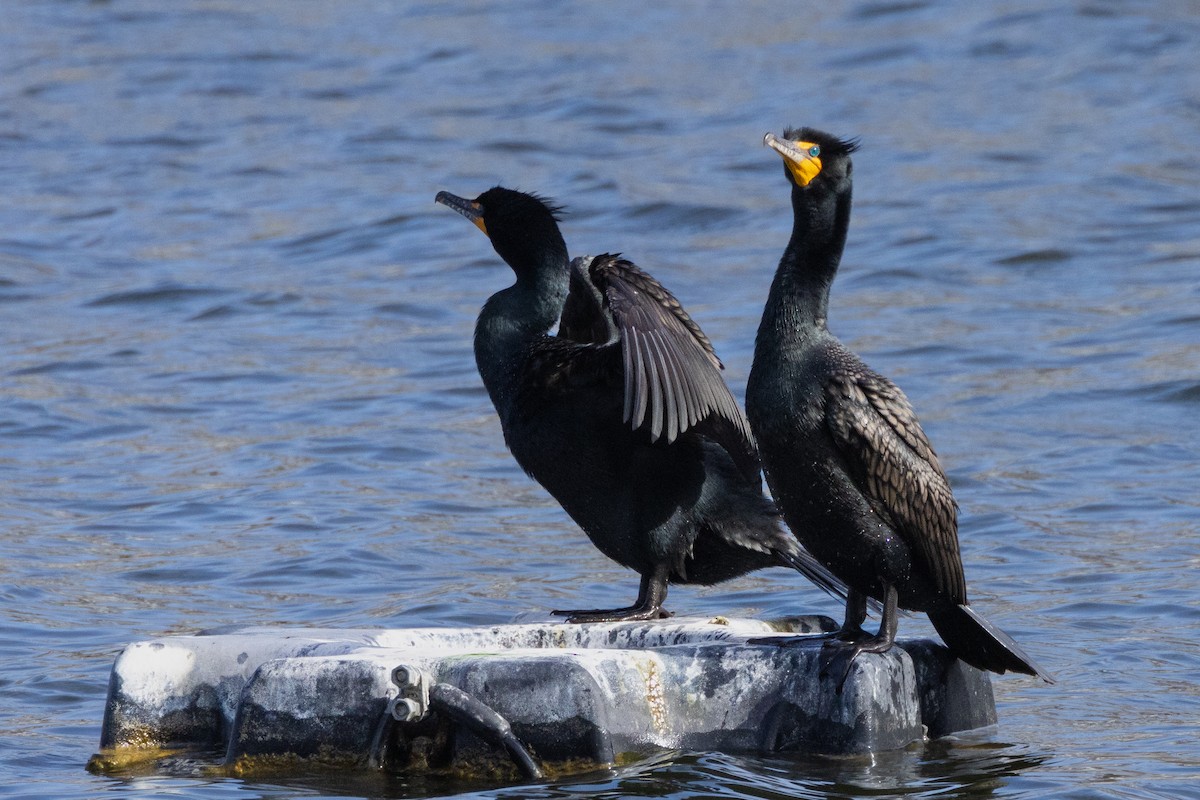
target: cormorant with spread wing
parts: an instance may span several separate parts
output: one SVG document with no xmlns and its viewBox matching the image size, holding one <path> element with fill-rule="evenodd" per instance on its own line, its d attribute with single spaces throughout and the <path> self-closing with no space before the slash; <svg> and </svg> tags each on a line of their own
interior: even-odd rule
<svg viewBox="0 0 1200 800">
<path fill-rule="evenodd" d="M 746 398 L 747 415 L 759 442 L 768 483 L 788 524 L 811 553 L 850 587 L 845 619 L 836 639 L 854 654 L 885 651 L 893 645 L 897 629 L 897 607 L 925 612 L 953 654 L 972 665 L 995 672 L 1016 671 L 1050 680 L 1009 636 L 969 607 L 957 533 L 957 507 L 946 476 L 907 398 L 895 384 L 870 368 L 831 334 L 826 326 L 829 293 L 846 241 L 851 205 L 851 154 L 858 145 L 807 127 L 764 139 L 784 160 L 795 216 L 792 235 L 778 266 L 760 324 Z M 862 631 L 868 597 L 883 601 L 879 632 L 873 637 Z"/>
<path fill-rule="evenodd" d="M 477 366 L 500 419 L 505 441 L 520 466 L 551 493 L 603 554 L 642 575 L 638 600 L 630 608 L 563 612 L 573 623 L 662 618 L 668 582 L 712 584 L 767 566 L 791 565 L 831 594 L 845 597 L 844 588 L 780 525 L 775 507 L 762 494 L 757 453 L 747 423 L 718 371 L 722 368 L 707 337 L 666 289 L 632 263 L 614 254 L 570 260 L 553 208 L 536 196 L 496 186 L 471 201 L 442 191 L 435 198 L 477 224 L 515 274 L 516 283 L 488 298 L 477 320 L 474 343 Z M 558 322 L 558 335 L 548 332 Z"/>
</svg>

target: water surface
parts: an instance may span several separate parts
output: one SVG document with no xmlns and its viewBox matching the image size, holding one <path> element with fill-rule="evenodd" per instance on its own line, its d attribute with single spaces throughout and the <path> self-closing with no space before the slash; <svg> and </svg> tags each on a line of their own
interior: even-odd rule
<svg viewBox="0 0 1200 800">
<path fill-rule="evenodd" d="M 1197 414 L 1200 410 L 1200 85 L 1195 67 L 1200 22 L 1189 3 L 879 2 L 792 6 L 775 3 L 321 3 L 113 2 L 6 4 L 0 31 L 0 792 L 5 797 L 292 797 L 475 793 L 511 797 L 1200 797 Z M 570 208 L 563 228 L 575 253 L 621 250 L 672 288 L 713 339 L 741 395 L 759 313 L 791 220 L 779 158 L 759 145 L 763 132 L 804 123 L 859 138 L 853 228 L 830 312 L 833 331 L 909 393 L 956 486 L 971 599 L 1058 676 L 1054 687 L 1014 677 L 997 678 L 998 728 L 860 760 L 683 752 L 542 786 L 496 790 L 367 776 L 260 782 L 208 777 L 98 778 L 82 768 L 97 744 L 109 667 L 125 642 L 229 624 L 388 626 L 489 624 L 540 615 L 551 608 L 628 604 L 637 578 L 605 560 L 510 459 L 472 362 L 470 335 L 477 307 L 509 277 L 482 236 L 431 200 L 440 188 L 471 196 L 498 182 L 551 195 Z M 839 610 L 785 571 L 768 571 L 710 589 L 675 588 L 669 606 L 680 614 L 772 615 Z M 902 636 L 929 634 L 925 620 L 908 619 Z"/>
</svg>

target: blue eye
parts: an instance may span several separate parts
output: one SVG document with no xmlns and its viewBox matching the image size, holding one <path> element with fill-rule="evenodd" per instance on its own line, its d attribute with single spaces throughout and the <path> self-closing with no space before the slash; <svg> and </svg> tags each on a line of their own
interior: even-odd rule
<svg viewBox="0 0 1200 800">
<path fill-rule="evenodd" d="M 814 145 L 809 148 L 808 153 L 810 157 L 815 157 L 819 156 L 820 152 L 820 148 L 818 145 Z"/>
</svg>

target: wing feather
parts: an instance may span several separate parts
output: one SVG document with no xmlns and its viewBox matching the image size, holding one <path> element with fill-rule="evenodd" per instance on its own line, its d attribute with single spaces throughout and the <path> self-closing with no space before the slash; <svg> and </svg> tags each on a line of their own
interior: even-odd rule
<svg viewBox="0 0 1200 800">
<path fill-rule="evenodd" d="M 653 334 L 646 334 L 639 338 L 645 344 L 647 357 L 646 362 L 649 367 L 645 379 L 645 389 L 650 399 L 651 414 L 649 429 L 652 440 L 657 440 L 661 436 L 664 422 L 664 399 L 665 387 L 669 385 L 669 377 Z"/>
<path fill-rule="evenodd" d="M 622 347 L 633 352 L 635 365 L 633 373 L 626 376 L 627 385 L 631 385 L 634 399 L 634 409 L 631 419 L 641 420 L 645 418 L 649 404 L 648 380 L 647 375 L 648 370 L 652 369 L 652 365 L 647 364 L 647 354 L 644 347 L 640 346 L 635 340 L 634 344 L 627 344 L 625 337 L 632 335 L 636 340 L 637 332 L 633 331 L 622 336 Z"/>
<path fill-rule="evenodd" d="M 669 443 L 693 428 L 719 442 L 749 474 L 758 472 L 757 452 L 747 421 L 720 374 L 723 367 L 709 339 L 668 290 L 634 264 L 616 255 L 606 254 L 590 259 L 576 259 L 579 274 L 585 274 L 600 295 L 621 342 L 625 372 L 625 420 L 635 429 L 645 429 L 654 441 L 664 437 Z"/>
<path fill-rule="evenodd" d="M 686 395 L 690 381 L 687 376 L 686 368 L 681 363 L 680 354 L 670 344 L 660 332 L 656 337 L 659 349 L 670 370 L 669 380 L 664 384 L 665 403 L 674 410 L 669 416 L 666 434 L 668 442 L 673 442 L 680 432 L 688 428 L 688 412 Z"/>
<path fill-rule="evenodd" d="M 624 392 L 623 419 L 628 422 L 634 415 L 636 389 L 634 377 L 637 373 L 638 350 L 634 347 L 622 347 L 622 355 Z"/>
<path fill-rule="evenodd" d="M 889 380 L 865 369 L 841 371 L 826 383 L 826 422 L 860 489 L 906 541 L 940 592 L 957 603 L 966 602 L 966 590 L 957 534 L 957 509 L 948 480 L 905 394 Z"/>
</svg>

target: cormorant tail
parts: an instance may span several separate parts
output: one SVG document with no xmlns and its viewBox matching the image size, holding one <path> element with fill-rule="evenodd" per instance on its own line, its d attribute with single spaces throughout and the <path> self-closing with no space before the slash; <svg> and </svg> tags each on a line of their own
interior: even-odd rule
<svg viewBox="0 0 1200 800">
<path fill-rule="evenodd" d="M 1048 683 L 1054 683 L 1054 679 L 1036 665 L 1017 643 L 1007 634 L 976 612 L 969 605 L 961 604 L 928 611 L 929 619 L 950 650 L 963 661 L 980 669 L 998 673 L 1010 671 L 1036 676 Z"/>
</svg>

